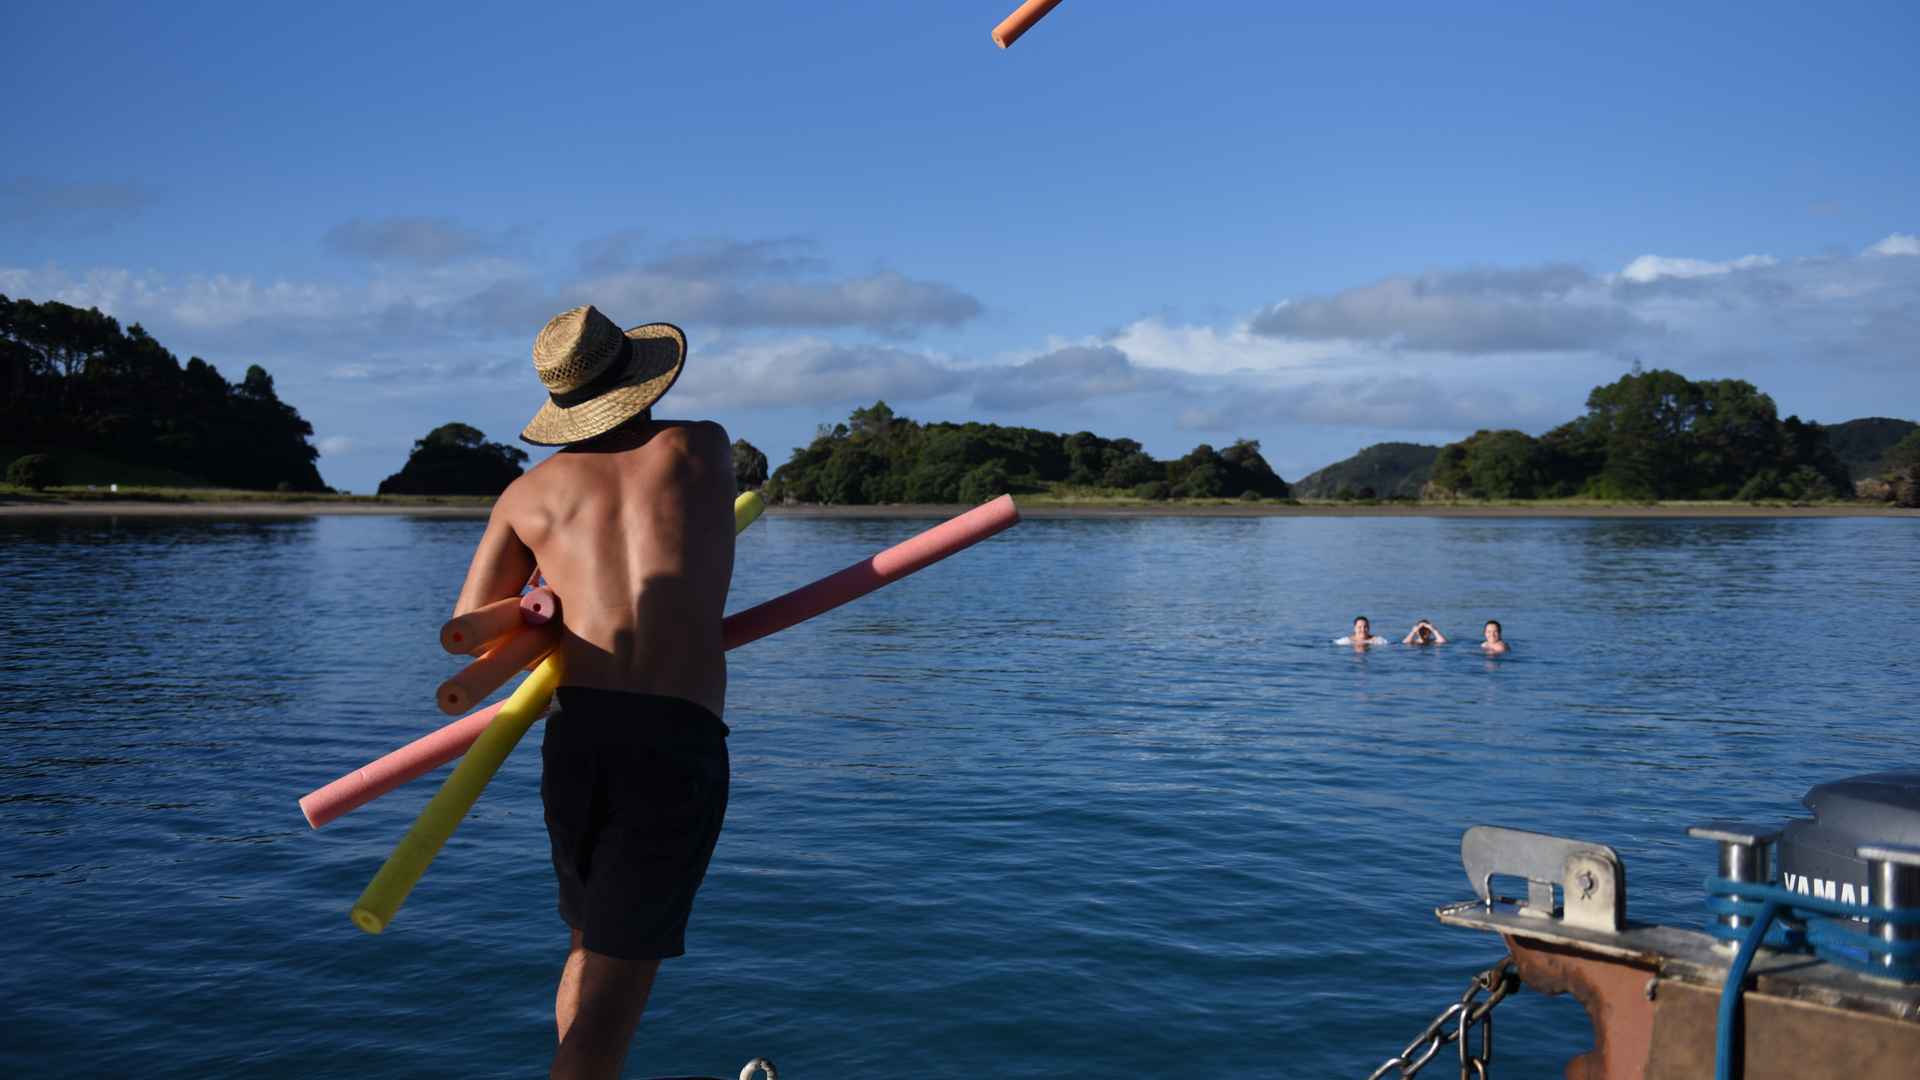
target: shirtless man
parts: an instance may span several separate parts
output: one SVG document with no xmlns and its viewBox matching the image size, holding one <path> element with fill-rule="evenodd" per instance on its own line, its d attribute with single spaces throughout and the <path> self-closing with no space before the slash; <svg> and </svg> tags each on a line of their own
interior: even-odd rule
<svg viewBox="0 0 1920 1080">
<path fill-rule="evenodd" d="M 1427 619 L 1422 619 L 1412 627 L 1402 643 L 1410 645 L 1433 645 L 1446 644 L 1447 640 L 1441 632 Z"/>
<path fill-rule="evenodd" d="M 1494 620 L 1488 620 L 1483 629 L 1483 641 L 1481 646 L 1484 651 L 1493 655 L 1505 654 L 1510 651 L 1510 645 L 1503 639 L 1501 624 Z"/>
<path fill-rule="evenodd" d="M 496 502 L 455 608 L 456 615 L 519 592 L 536 567 L 562 600 L 561 682 L 543 740 L 542 794 L 563 918 L 572 934 L 555 1001 L 558 1044 L 552 1077 L 617 1077 L 662 959 L 683 954 L 685 924 L 723 822 L 729 784 L 722 618 L 733 565 L 733 476 L 728 435 L 712 422 L 653 420 L 650 407 L 677 379 L 685 360 L 685 334 L 667 323 L 622 331 L 593 307 L 581 307 L 555 317 L 534 343 L 534 365 L 551 397 L 521 435 L 528 442 L 565 448 L 517 479 Z"/>
<path fill-rule="evenodd" d="M 1370 629 L 1370 622 L 1366 616 L 1357 616 L 1353 622 L 1351 635 L 1335 639 L 1335 644 L 1352 645 L 1359 650 L 1371 645 L 1383 645 L 1388 643 L 1384 638 L 1373 635 Z"/>
</svg>

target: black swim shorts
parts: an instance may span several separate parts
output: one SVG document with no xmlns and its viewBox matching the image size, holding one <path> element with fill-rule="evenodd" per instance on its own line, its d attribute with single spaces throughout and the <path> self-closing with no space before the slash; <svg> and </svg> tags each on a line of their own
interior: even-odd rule
<svg viewBox="0 0 1920 1080">
<path fill-rule="evenodd" d="M 558 908 L 563 921 L 582 934 L 582 945 L 595 952 L 628 960 L 651 960 L 683 955 L 685 925 L 722 827 L 729 788 L 728 727 L 706 708 L 681 698 L 562 685 L 557 692 L 559 711 L 547 720 L 543 744 L 542 796 L 559 890 Z"/>
</svg>

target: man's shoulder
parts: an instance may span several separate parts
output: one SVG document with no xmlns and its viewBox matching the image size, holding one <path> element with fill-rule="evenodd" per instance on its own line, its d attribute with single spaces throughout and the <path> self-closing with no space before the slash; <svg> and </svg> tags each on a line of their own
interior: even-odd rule
<svg viewBox="0 0 1920 1080">
<path fill-rule="evenodd" d="M 661 427 L 657 437 L 663 441 L 663 445 L 688 452 L 699 454 L 722 452 L 730 453 L 730 444 L 726 430 L 720 423 L 710 420 L 669 420 L 659 422 Z"/>
</svg>

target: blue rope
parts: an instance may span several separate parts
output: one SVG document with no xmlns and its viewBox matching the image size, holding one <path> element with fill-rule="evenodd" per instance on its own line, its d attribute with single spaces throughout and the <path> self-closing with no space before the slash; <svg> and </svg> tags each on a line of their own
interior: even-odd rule
<svg viewBox="0 0 1920 1080">
<path fill-rule="evenodd" d="M 1768 929 L 1782 908 L 1776 901 L 1768 900 L 1761 904 L 1754 923 L 1745 936 L 1728 971 L 1718 1011 L 1715 1080 L 1734 1080 L 1732 1069 L 1736 1060 L 1738 1013 L 1743 984 L 1753 959 Z"/>
<path fill-rule="evenodd" d="M 1888 942 L 1845 920 L 1869 920 L 1898 925 L 1920 925 L 1920 909 L 1889 910 L 1792 892 L 1776 886 L 1734 881 L 1718 876 L 1707 878 L 1708 910 L 1715 915 L 1737 915 L 1753 920 L 1749 927 L 1735 929 L 1713 921 L 1708 930 L 1719 939 L 1739 942 L 1739 948 L 1729 969 L 1719 1004 L 1715 1080 L 1732 1080 L 1736 1055 L 1740 998 L 1754 957 L 1762 944 L 1784 951 L 1811 952 L 1828 962 L 1900 981 L 1920 981 L 1920 939 Z M 1782 925 L 1772 941 L 1766 937 L 1777 919 L 1802 925 Z"/>
<path fill-rule="evenodd" d="M 1713 915 L 1735 915 L 1755 919 L 1765 903 L 1777 904 L 1781 920 L 1804 925 L 1787 925 L 1766 945 L 1783 951 L 1812 952 L 1825 961 L 1881 977 L 1905 981 L 1920 981 L 1920 940 L 1885 942 L 1851 920 L 1868 920 L 1899 925 L 1920 925 L 1920 909 L 1890 910 L 1788 891 L 1776 885 L 1739 882 L 1720 877 L 1707 878 L 1707 908 Z M 1707 930 L 1722 940 L 1741 942 L 1746 938 L 1746 930 L 1728 928 L 1715 920 Z"/>
</svg>

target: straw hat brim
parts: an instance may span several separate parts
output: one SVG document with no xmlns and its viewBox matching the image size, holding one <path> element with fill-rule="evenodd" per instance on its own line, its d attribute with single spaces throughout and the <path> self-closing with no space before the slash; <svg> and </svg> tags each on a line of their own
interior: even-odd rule
<svg viewBox="0 0 1920 1080">
<path fill-rule="evenodd" d="M 534 445 L 563 446 L 591 439 L 615 428 L 650 407 L 672 387 L 684 368 L 687 342 L 683 330 L 669 323 L 650 323 L 624 331 L 631 344 L 627 371 L 605 390 L 580 403 L 565 407 L 549 400 L 522 431 L 521 439 Z"/>
</svg>

